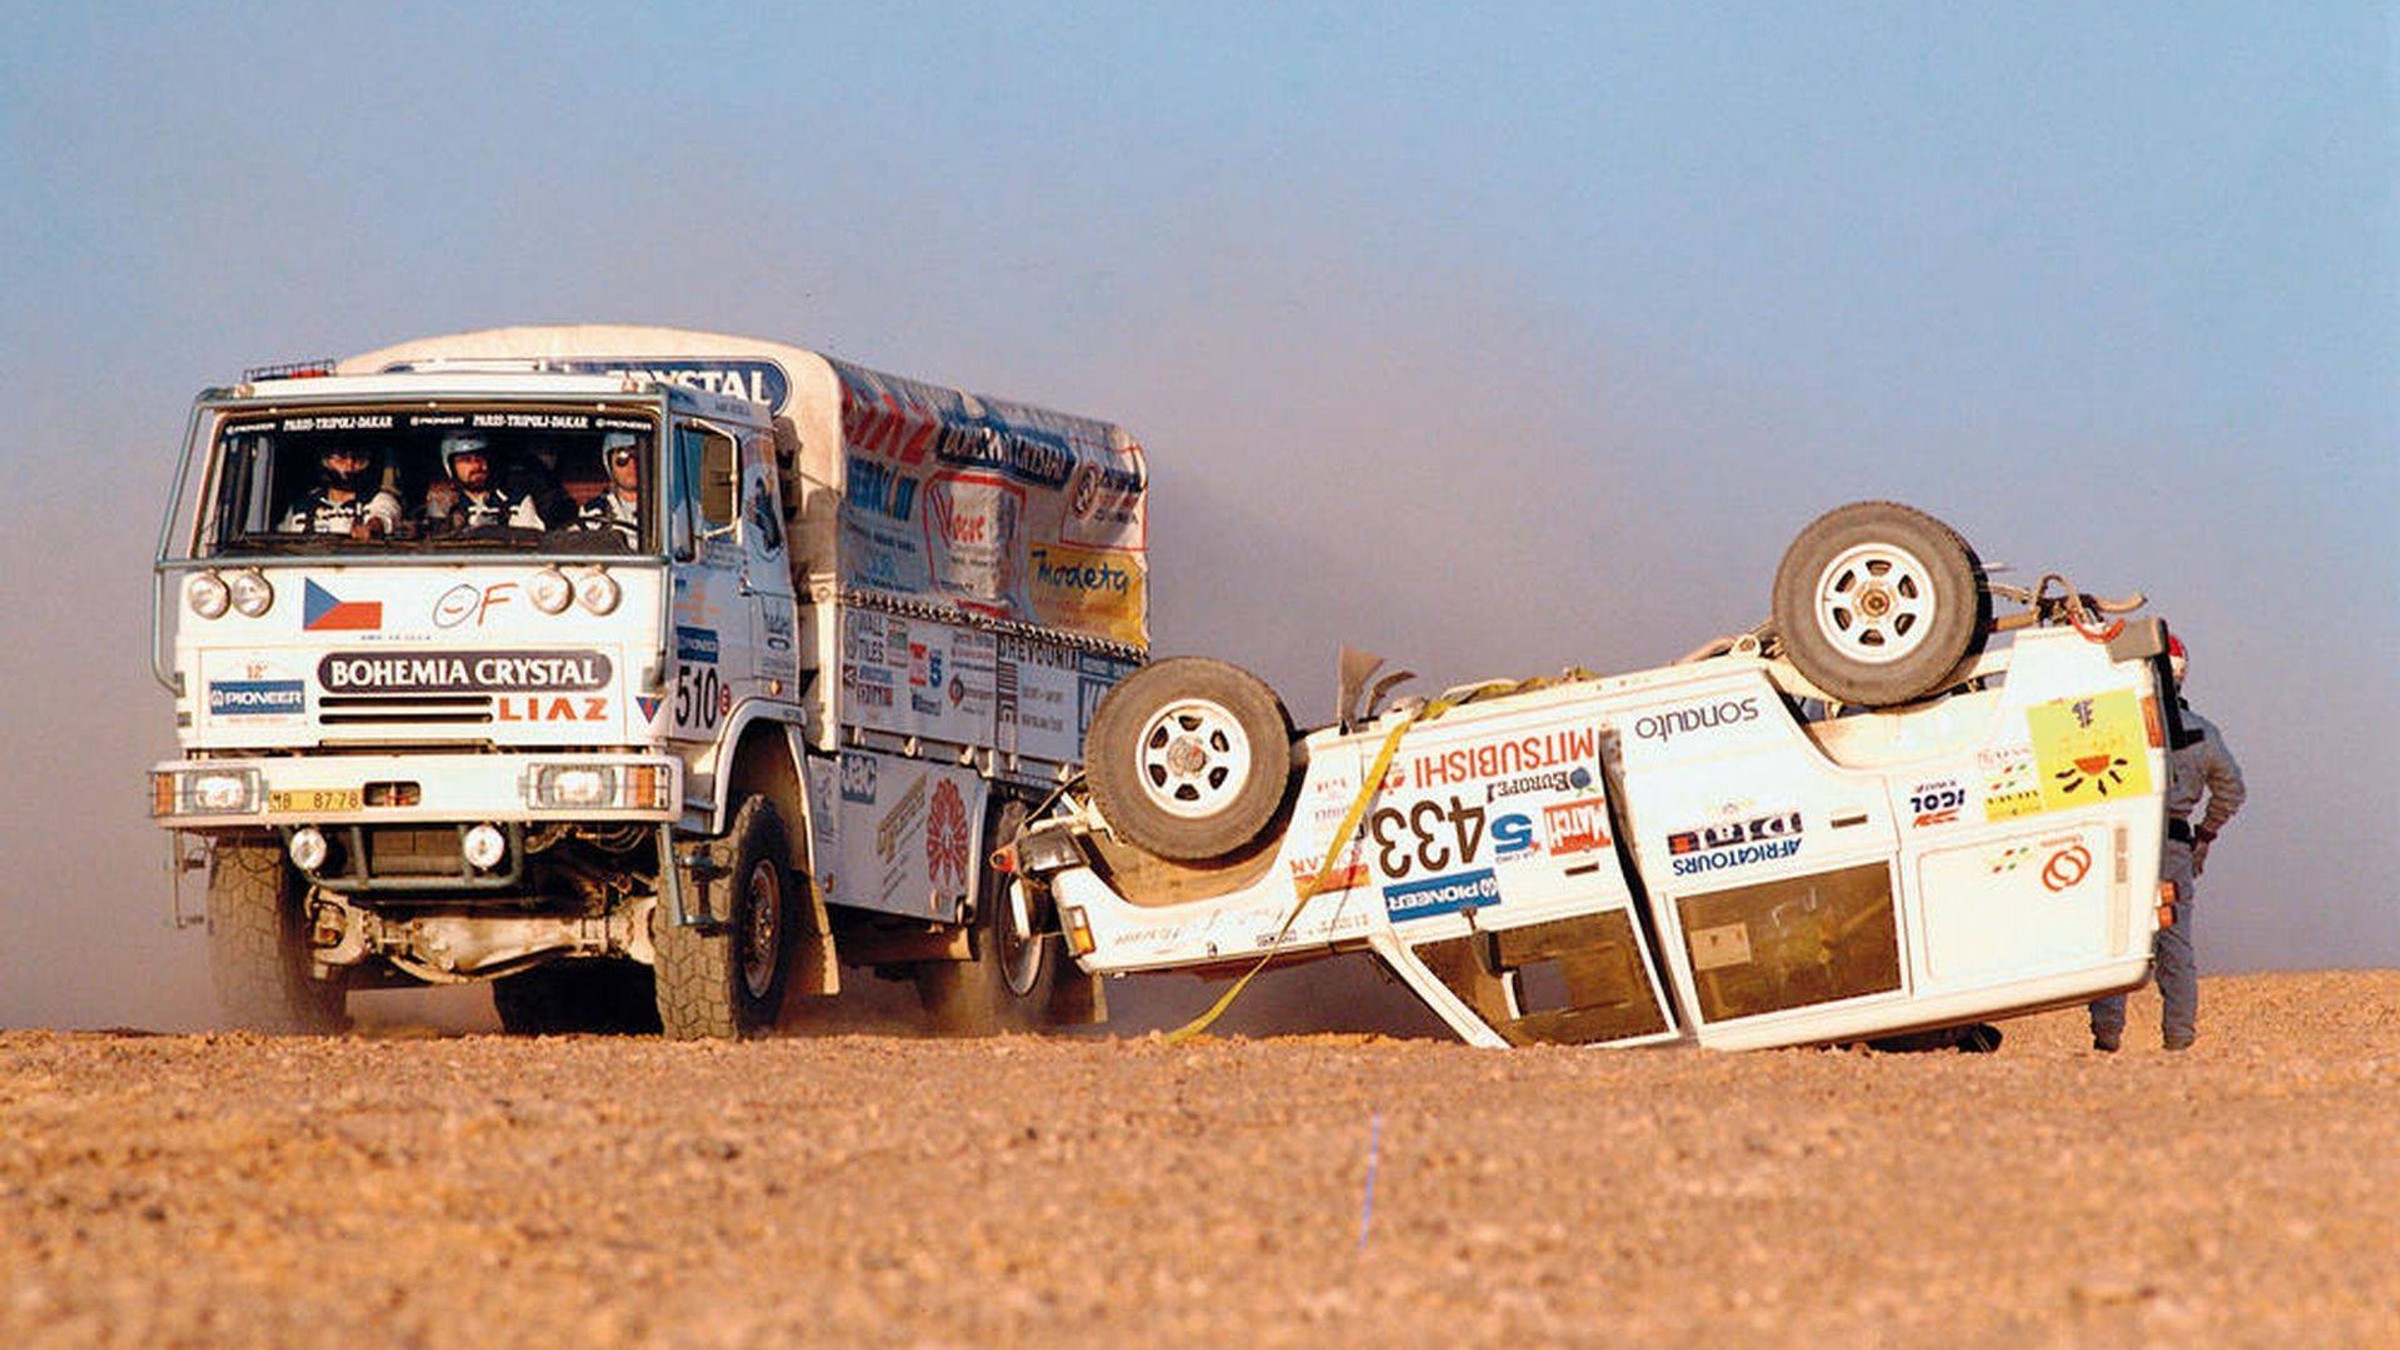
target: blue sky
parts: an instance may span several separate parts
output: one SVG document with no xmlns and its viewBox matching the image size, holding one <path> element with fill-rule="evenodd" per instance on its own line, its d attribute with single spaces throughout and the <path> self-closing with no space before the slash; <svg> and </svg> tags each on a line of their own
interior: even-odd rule
<svg viewBox="0 0 2400 1350">
<path fill-rule="evenodd" d="M 0 785 L 0 1022 L 172 1020 L 204 984 L 196 937 L 165 932 L 159 843 L 139 812 L 142 765 L 170 748 L 167 704 L 146 675 L 147 551 L 191 393 L 251 365 L 514 321 L 638 319 L 795 339 L 887 369 L 1122 419 L 1153 448 L 1159 648 L 1226 655 L 1268 674 L 1306 719 L 1325 715 L 1337 643 L 1368 645 L 1436 679 L 1653 663 L 1762 616 L 1775 559 L 1800 523 L 1844 499 L 1896 497 L 1941 513 L 2024 582 L 2058 568 L 2092 591 L 2146 590 L 2196 646 L 2194 692 L 2242 752 L 2254 804 L 2216 855 L 2199 922 L 2208 969 L 2400 963 L 2394 663 L 2400 656 L 2400 23 L 2388 5 L 691 5 L 1 5 L 0 16 L 0 370 L 19 418 L 0 530 L 19 642 L 1 658 L 8 762 L 45 766 Z M 109 958 L 156 974 L 135 991 L 75 972 Z"/>
</svg>

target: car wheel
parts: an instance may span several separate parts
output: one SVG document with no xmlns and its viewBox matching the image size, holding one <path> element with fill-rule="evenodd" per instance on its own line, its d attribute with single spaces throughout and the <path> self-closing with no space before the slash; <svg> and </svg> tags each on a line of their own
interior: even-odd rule
<svg viewBox="0 0 2400 1350">
<path fill-rule="evenodd" d="M 1979 561 L 1963 539 L 1937 518 L 1898 503 L 1866 502 L 1838 507 L 1809 524 L 1787 549 L 1775 579 L 1771 612 L 1784 652 L 1802 675 L 1838 701 L 1872 707 L 1900 705 L 1940 691 L 1981 649 L 1990 627 L 1990 599 Z"/>
<path fill-rule="evenodd" d="M 1196 862 L 1228 858 L 1253 846 L 1284 804 L 1292 775 L 1292 727 L 1283 704 L 1262 680 L 1236 667 L 1206 658 L 1176 657 L 1140 668 L 1110 692 L 1095 714 L 1086 745 L 1087 778 L 1101 812 L 1120 837 L 1153 854 L 1173 861 Z"/>
</svg>

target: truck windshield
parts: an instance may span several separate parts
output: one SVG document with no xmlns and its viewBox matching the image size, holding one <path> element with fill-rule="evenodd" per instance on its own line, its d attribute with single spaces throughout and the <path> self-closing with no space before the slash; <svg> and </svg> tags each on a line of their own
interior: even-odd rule
<svg viewBox="0 0 2400 1350">
<path fill-rule="evenodd" d="M 200 555 L 478 550 L 560 553 L 656 552 L 656 424 L 650 419 L 577 407 L 419 408 L 325 408 L 227 415 L 216 432 L 211 494 L 202 507 L 198 544 Z"/>
</svg>

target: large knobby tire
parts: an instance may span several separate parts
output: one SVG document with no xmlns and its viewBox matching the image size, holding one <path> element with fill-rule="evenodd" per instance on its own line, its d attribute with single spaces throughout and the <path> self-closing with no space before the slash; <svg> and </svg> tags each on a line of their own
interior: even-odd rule
<svg viewBox="0 0 2400 1350">
<path fill-rule="evenodd" d="M 1292 779 L 1292 726 L 1283 704 L 1263 681 L 1236 666 L 1205 658 L 1177 656 L 1140 668 L 1110 692 L 1094 715 L 1085 748 L 1088 783 L 1103 816 L 1120 837 L 1154 855 L 1179 862 L 1203 862 L 1233 857 L 1255 846 L 1285 801 Z"/>
<path fill-rule="evenodd" d="M 943 1036 L 974 1037 L 1038 1029 L 1044 1025 L 1063 955 L 1053 922 L 1017 876 L 994 867 L 990 859 L 1001 845 L 1013 840 L 1028 815 L 1025 803 L 1013 798 L 995 798 L 987 814 L 979 882 L 977 911 L 970 940 L 975 955 L 971 961 L 922 961 L 914 970 L 916 986 L 931 1030 Z"/>
<path fill-rule="evenodd" d="M 275 844 L 220 841 L 212 851 L 207 900 L 210 965 L 219 1005 L 229 1020 L 242 1028 L 279 1034 L 325 1034 L 347 1029 L 345 985 L 314 978 L 305 908 L 306 885 Z"/>
<path fill-rule="evenodd" d="M 655 1033 L 661 1029 L 652 970 L 630 961 L 577 959 L 556 962 L 498 978 L 492 985 L 493 1005 L 505 1031 L 521 1035 L 618 1034 Z"/>
<path fill-rule="evenodd" d="M 656 1004 L 663 1032 L 674 1039 L 742 1039 L 763 1034 L 775 1026 L 790 976 L 797 914 L 797 880 L 788 867 L 788 832 L 772 800 L 751 794 L 739 802 L 728 835 L 708 846 L 717 875 L 708 885 L 710 913 L 723 922 L 708 928 L 678 926 L 664 896 L 652 912 L 652 940 L 656 955 Z M 699 879 L 688 871 L 681 879 L 688 907 L 699 905 Z"/>
<path fill-rule="evenodd" d="M 1835 508 L 1807 526 L 1786 551 L 1775 580 L 1772 601 L 1773 624 L 1787 656 L 1806 678 L 1840 702 L 1873 707 L 1906 704 L 1946 688 L 1983 647 L 1990 625 L 1990 597 L 1978 558 L 1958 534 L 1927 513 L 1893 502 L 1862 502 Z"/>
</svg>

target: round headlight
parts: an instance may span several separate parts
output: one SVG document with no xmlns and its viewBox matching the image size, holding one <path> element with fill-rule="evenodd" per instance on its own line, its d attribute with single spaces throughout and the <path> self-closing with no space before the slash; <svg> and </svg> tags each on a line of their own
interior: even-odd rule
<svg viewBox="0 0 2400 1350">
<path fill-rule="evenodd" d="M 531 600 L 537 609 L 546 614 L 557 614 L 565 610 L 572 600 L 574 588 L 567 578 L 555 568 L 544 568 L 531 578 L 528 588 Z"/>
<path fill-rule="evenodd" d="M 463 850 L 466 861 L 479 870 L 492 870 L 506 857 L 506 838 L 496 826 L 485 823 L 476 825 L 465 832 Z"/>
<path fill-rule="evenodd" d="M 213 571 L 194 575 L 186 584 L 187 602 L 194 613 L 203 619 L 215 619 L 224 615 L 230 607 L 231 596 L 227 583 Z"/>
<path fill-rule="evenodd" d="M 621 590 L 617 583 L 603 571 L 594 571 L 581 578 L 576 587 L 576 596 L 582 606 L 595 615 L 606 615 L 616 607 L 621 597 Z"/>
<path fill-rule="evenodd" d="M 264 575 L 254 570 L 247 570 L 233 574 L 228 583 L 233 608 L 247 617 L 259 617 L 268 611 L 274 601 L 274 590 Z"/>
<path fill-rule="evenodd" d="M 289 841 L 288 849 L 292 862 L 303 872 L 314 873 L 324 865 L 329 853 L 329 844 L 323 833 L 313 826 L 304 826 L 294 832 Z"/>
</svg>

